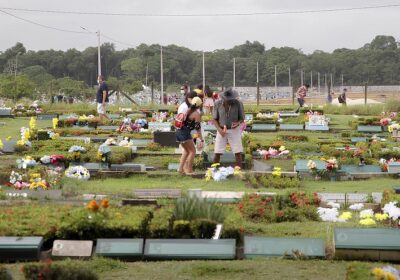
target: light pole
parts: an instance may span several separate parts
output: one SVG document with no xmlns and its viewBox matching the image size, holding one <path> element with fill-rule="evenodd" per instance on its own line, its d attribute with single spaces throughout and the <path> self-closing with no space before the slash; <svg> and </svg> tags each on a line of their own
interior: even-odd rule
<svg viewBox="0 0 400 280">
<path fill-rule="evenodd" d="M 86 28 L 81 26 L 81 28 L 89 33 L 94 34 L 96 34 L 98 38 L 98 76 L 102 75 L 101 74 L 101 58 L 100 45 L 101 47 L 100 42 L 100 30 L 99 30 L 96 32 L 91 31 Z"/>
</svg>

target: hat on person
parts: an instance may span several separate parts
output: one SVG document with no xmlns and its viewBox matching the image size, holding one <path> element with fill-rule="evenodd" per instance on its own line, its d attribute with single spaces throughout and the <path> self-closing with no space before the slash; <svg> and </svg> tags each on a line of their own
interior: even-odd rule
<svg viewBox="0 0 400 280">
<path fill-rule="evenodd" d="M 203 91 L 202 90 L 197 88 L 198 89 L 194 89 L 194 90 L 197 94 L 198 95 L 203 95 Z"/>
<path fill-rule="evenodd" d="M 231 89 L 229 89 L 222 93 L 220 93 L 220 97 L 225 101 L 228 101 L 237 99 L 239 95 L 237 91 L 230 88 Z"/>
<path fill-rule="evenodd" d="M 202 105 L 202 101 L 201 98 L 200 98 L 196 96 L 197 97 L 192 98 L 191 103 L 192 106 L 200 107 Z"/>
</svg>

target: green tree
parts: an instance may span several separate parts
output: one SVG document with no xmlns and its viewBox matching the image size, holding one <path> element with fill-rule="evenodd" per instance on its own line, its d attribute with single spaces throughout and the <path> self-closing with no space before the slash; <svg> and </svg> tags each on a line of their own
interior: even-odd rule
<svg viewBox="0 0 400 280">
<path fill-rule="evenodd" d="M 15 77 L 11 75 L 4 75 L 0 77 L 0 94 L 3 98 L 7 98 L 17 100 L 24 97 L 28 98 L 32 98 L 35 96 L 34 91 L 34 87 L 35 89 L 34 83 L 30 80 L 24 75 L 18 75 Z"/>
</svg>

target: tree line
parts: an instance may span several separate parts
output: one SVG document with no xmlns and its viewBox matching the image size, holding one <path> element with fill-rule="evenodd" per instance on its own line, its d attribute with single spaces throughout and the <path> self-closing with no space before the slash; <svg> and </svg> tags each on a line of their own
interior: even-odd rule
<svg viewBox="0 0 400 280">
<path fill-rule="evenodd" d="M 359 85 L 366 83 L 373 85 L 389 85 L 400 84 L 400 51 L 399 44 L 393 36 L 379 35 L 359 49 L 337 49 L 330 53 L 317 50 L 310 54 L 305 54 L 300 50 L 288 47 L 266 49 L 264 45 L 256 41 L 242 44 L 229 49 L 221 49 L 205 53 L 205 67 L 207 84 L 214 86 L 231 86 L 233 82 L 233 57 L 236 61 L 235 78 L 237 86 L 254 86 L 256 82 L 256 64 L 259 63 L 259 81 L 261 86 L 273 86 L 275 82 L 275 65 L 277 70 L 277 85 L 286 87 L 289 83 L 289 67 L 291 74 L 291 83 L 294 87 L 300 84 L 300 71 L 305 73 L 304 82 L 309 82 L 312 70 L 315 85 L 318 71 L 322 80 L 325 74 L 332 74 L 337 86 L 343 75 L 344 84 Z M 97 83 L 97 47 L 89 47 L 82 51 L 71 49 L 66 51 L 46 50 L 35 51 L 27 50 L 22 43 L 18 43 L 0 54 L 0 96 L 18 98 L 28 95 L 59 92 L 73 96 L 89 95 L 93 93 L 92 87 Z M 101 59 L 102 71 L 112 88 L 132 93 L 141 89 L 141 85 L 147 81 L 159 88 L 160 80 L 160 45 L 155 44 L 151 45 L 142 44 L 137 47 L 119 51 L 110 43 L 104 43 L 101 47 Z M 178 85 L 187 82 L 192 85 L 202 83 L 202 52 L 174 45 L 163 46 L 164 85 L 175 91 Z"/>
</svg>

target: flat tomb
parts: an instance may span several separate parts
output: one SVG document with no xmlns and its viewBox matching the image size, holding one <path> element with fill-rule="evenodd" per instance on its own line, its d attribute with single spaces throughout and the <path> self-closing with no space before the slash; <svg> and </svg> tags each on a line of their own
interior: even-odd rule
<svg viewBox="0 0 400 280">
<path fill-rule="evenodd" d="M 252 127 L 251 131 L 254 132 L 273 131 L 276 131 L 277 129 L 276 124 L 253 124 Z"/>
<path fill-rule="evenodd" d="M 357 131 L 359 132 L 374 133 L 378 133 L 382 132 L 382 127 L 380 126 L 374 126 L 364 125 L 360 125 L 357 127 Z"/>
<path fill-rule="evenodd" d="M 145 258 L 162 259 L 235 259 L 236 243 L 235 239 L 221 239 L 217 240 L 197 239 L 146 239 L 144 254 Z"/>
<path fill-rule="evenodd" d="M 181 196 L 181 189 L 137 189 L 135 190 L 134 191 L 134 196 L 138 198 L 180 198 Z"/>
<path fill-rule="evenodd" d="M 304 125 L 302 124 L 280 124 L 279 129 L 282 130 L 304 130 Z"/>
<path fill-rule="evenodd" d="M 120 257 L 129 258 L 142 257 L 143 253 L 143 249 L 144 241 L 143 239 L 97 239 L 97 243 L 95 253 L 95 255 L 99 256 L 108 257 Z"/>
<path fill-rule="evenodd" d="M 0 237 L 0 261 L 12 261 L 33 260 L 38 261 L 40 256 L 40 250 L 42 246 L 43 242 L 43 237 L 6 237 L 2 236 L 4 237 Z"/>
<path fill-rule="evenodd" d="M 325 257 L 325 244 L 323 239 L 317 238 L 284 238 L 262 237 L 244 236 L 244 250 L 245 258 L 250 258 L 262 256 L 296 256 L 321 257 Z"/>
</svg>

